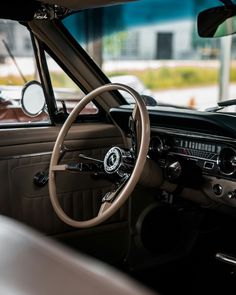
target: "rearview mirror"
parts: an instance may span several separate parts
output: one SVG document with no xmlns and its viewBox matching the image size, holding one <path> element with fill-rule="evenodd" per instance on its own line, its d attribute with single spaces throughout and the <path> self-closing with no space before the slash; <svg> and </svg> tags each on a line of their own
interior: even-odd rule
<svg viewBox="0 0 236 295">
<path fill-rule="evenodd" d="M 22 91 L 21 105 L 23 110 L 28 116 L 33 117 L 37 116 L 38 115 L 44 110 L 45 106 L 45 98 L 41 84 L 37 81 L 31 81 L 27 83 L 26 83 Z"/>
<path fill-rule="evenodd" d="M 236 32 L 236 5 L 231 2 L 233 1 L 229 0 L 220 0 L 226 5 L 224 6 L 220 6 L 211 8 L 203 11 L 199 13 L 198 18 L 198 33 L 200 37 L 220 37 L 230 35 Z"/>
</svg>

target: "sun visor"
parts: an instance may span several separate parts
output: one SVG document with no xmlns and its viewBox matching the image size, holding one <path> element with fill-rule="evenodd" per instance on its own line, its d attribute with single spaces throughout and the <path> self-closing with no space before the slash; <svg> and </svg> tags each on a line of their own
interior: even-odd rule
<svg viewBox="0 0 236 295">
<path fill-rule="evenodd" d="M 117 4 L 121 4 L 123 3 L 136 1 L 138 0 L 42 0 L 40 1 L 45 3 L 52 4 L 56 4 L 56 5 L 65 7 L 70 9 L 77 10 L 83 9 L 92 8 L 103 6 L 113 5 Z"/>
<path fill-rule="evenodd" d="M 0 18 L 4 19 L 8 19 L 22 21 L 29 21 L 33 19 L 34 15 L 34 14 L 40 6 L 40 2 L 31 0 L 5 0 L 1 5 L 0 14 Z"/>
</svg>

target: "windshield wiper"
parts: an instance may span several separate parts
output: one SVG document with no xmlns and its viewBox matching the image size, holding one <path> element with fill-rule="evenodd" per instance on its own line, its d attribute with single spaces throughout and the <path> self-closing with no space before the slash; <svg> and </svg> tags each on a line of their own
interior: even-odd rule
<svg viewBox="0 0 236 295">
<path fill-rule="evenodd" d="M 236 99 L 229 99 L 231 100 L 222 101 L 217 103 L 217 106 L 213 107 L 212 107 L 205 109 L 205 111 L 210 112 L 216 112 L 225 108 L 225 107 L 232 106 L 236 105 Z"/>
<path fill-rule="evenodd" d="M 236 99 L 231 99 L 229 100 L 218 102 L 218 106 L 221 107 L 225 107 L 229 106 L 236 105 Z"/>
</svg>

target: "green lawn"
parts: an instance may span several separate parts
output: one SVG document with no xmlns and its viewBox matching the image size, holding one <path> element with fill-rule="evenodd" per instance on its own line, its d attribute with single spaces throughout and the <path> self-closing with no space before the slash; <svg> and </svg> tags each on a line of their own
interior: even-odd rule
<svg viewBox="0 0 236 295">
<path fill-rule="evenodd" d="M 189 67 L 173 67 L 175 68 L 167 67 L 163 67 L 159 69 L 150 69 L 139 71 L 127 71 L 107 73 L 109 77 L 110 76 L 121 75 L 134 75 L 138 77 L 144 84 L 148 88 L 152 90 L 168 89 L 173 88 L 181 88 L 202 86 L 216 84 L 219 79 L 219 70 L 216 68 L 211 68 Z M 231 82 L 236 82 L 236 68 L 231 67 Z"/>
<path fill-rule="evenodd" d="M 216 68 L 185 67 L 184 67 L 178 66 L 180 67 L 162 67 L 158 69 L 149 69 L 140 71 L 136 71 L 132 70 L 128 71 L 105 73 L 109 76 L 122 75 L 134 75 L 138 77 L 144 84 L 148 88 L 152 90 L 168 89 L 173 88 L 179 88 L 194 87 L 212 85 L 217 83 L 219 79 L 219 70 Z M 54 87 L 72 87 L 71 83 L 68 83 L 68 79 L 65 79 L 64 75 L 57 73 L 52 73 L 51 77 Z M 22 77 L 10 75 L 12 76 L 5 76 L 0 77 L 0 85 L 22 85 L 24 84 L 21 78 Z M 236 82 L 236 66 L 231 68 L 231 82 Z M 32 75 L 25 78 L 29 81 L 33 79 Z"/>
</svg>

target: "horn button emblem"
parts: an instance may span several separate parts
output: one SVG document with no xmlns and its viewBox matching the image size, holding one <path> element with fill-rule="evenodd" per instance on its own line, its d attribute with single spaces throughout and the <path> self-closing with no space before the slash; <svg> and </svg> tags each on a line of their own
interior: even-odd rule
<svg viewBox="0 0 236 295">
<path fill-rule="evenodd" d="M 110 174 L 114 173 L 118 171 L 121 165 L 122 161 L 122 154 L 120 148 L 116 147 L 112 147 L 107 153 L 104 159 L 104 168 L 106 172 L 106 173 Z"/>
</svg>

